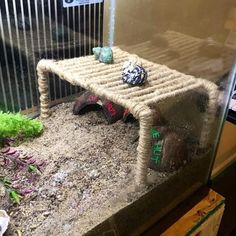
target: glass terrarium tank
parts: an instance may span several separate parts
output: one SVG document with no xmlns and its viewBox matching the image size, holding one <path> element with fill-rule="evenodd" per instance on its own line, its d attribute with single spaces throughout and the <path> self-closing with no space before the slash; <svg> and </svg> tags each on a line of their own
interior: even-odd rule
<svg viewBox="0 0 236 236">
<path fill-rule="evenodd" d="M 234 60 L 236 47 L 236 9 L 232 1 L 170 1 L 153 0 L 147 1 L 106 1 L 96 0 L 92 1 L 20 0 L 5 0 L 0 3 L 1 62 L 0 79 L 0 103 L 2 127 L 0 123 L 0 171 L 0 185 L 1 189 L 0 210 L 5 210 L 11 217 L 11 231 L 17 229 L 25 235 L 139 235 L 148 227 L 160 219 L 176 206 L 209 182 L 216 151 L 229 100 L 235 80 Z M 32 123 L 26 117 L 14 119 L 14 113 L 18 111 L 38 120 Z M 12 132 L 8 131 L 19 121 L 23 122 Z"/>
</svg>

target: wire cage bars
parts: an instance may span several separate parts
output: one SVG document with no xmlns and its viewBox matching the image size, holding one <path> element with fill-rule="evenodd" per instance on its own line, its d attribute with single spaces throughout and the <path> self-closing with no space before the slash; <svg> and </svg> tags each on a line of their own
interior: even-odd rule
<svg viewBox="0 0 236 236">
<path fill-rule="evenodd" d="M 0 96 L 0 110 L 14 112 L 29 109 L 38 105 L 38 94 L 36 76 L 36 66 L 38 61 L 43 58 L 52 59 L 61 59 L 81 56 L 90 54 L 93 47 L 102 45 L 103 2 L 66 8 L 63 8 L 63 1 L 53 0 L 2 0 L 0 3 Z M 59 80 L 52 74 L 50 81 L 50 99 L 53 101 L 77 93 L 81 88 L 72 86 L 65 82 Z"/>
</svg>

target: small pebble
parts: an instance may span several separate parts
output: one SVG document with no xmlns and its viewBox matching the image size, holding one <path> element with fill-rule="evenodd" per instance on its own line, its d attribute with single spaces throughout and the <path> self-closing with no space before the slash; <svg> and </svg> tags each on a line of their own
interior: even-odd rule
<svg viewBox="0 0 236 236">
<path fill-rule="evenodd" d="M 45 217 L 49 216 L 51 213 L 48 211 L 44 212 L 42 215 Z"/>
<path fill-rule="evenodd" d="M 72 226 L 69 224 L 64 224 L 63 227 L 64 232 L 67 233 L 72 229 Z"/>
<path fill-rule="evenodd" d="M 100 175 L 99 171 L 97 170 L 93 170 L 88 174 L 90 179 L 95 179 L 99 177 Z"/>
<path fill-rule="evenodd" d="M 58 183 L 62 184 L 67 176 L 67 173 L 63 172 L 59 172 L 55 174 L 54 173 L 53 180 L 57 183 Z"/>
<path fill-rule="evenodd" d="M 4 197 L 6 195 L 6 191 L 4 186 L 0 183 L 0 197 Z"/>
<path fill-rule="evenodd" d="M 63 195 L 57 195 L 56 197 L 58 201 L 62 202 L 64 200 Z"/>
<path fill-rule="evenodd" d="M 48 193 L 46 195 L 49 197 L 55 197 L 57 193 L 57 189 L 53 188 L 49 188 L 51 189 L 48 189 Z"/>
<path fill-rule="evenodd" d="M 33 224 L 35 225 L 31 225 L 30 228 L 31 230 L 32 228 L 32 230 L 37 228 L 40 224 Z"/>
<path fill-rule="evenodd" d="M 96 47 L 92 49 L 95 56 L 95 59 L 99 59 L 100 62 L 107 64 L 111 64 L 113 61 L 113 53 L 111 48 L 109 47 L 102 47 L 104 48 L 98 47 Z"/>
</svg>

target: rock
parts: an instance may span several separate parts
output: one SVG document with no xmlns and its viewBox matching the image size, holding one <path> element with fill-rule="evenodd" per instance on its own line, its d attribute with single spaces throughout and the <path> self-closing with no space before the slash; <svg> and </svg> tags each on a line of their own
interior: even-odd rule
<svg viewBox="0 0 236 236">
<path fill-rule="evenodd" d="M 64 224 L 63 226 L 63 230 L 66 234 L 67 233 L 72 229 L 72 226 L 69 224 Z"/>
<path fill-rule="evenodd" d="M 132 57 L 127 61 L 125 62 L 123 66 L 122 79 L 125 82 L 132 85 L 142 85 L 147 79 L 147 73 L 143 67 L 141 66 L 141 62 L 136 58 Z"/>
<path fill-rule="evenodd" d="M 84 190 L 82 196 L 81 200 L 83 200 L 91 198 L 91 194 L 89 190 Z"/>
<path fill-rule="evenodd" d="M 99 177 L 100 175 L 99 171 L 97 170 L 92 170 L 88 175 L 90 179 L 95 179 Z"/>
<path fill-rule="evenodd" d="M 102 108 L 103 113 L 109 125 L 110 124 L 114 123 L 117 121 L 122 118 L 124 108 L 121 106 L 114 103 L 109 100 L 105 99 L 101 99 L 97 96 L 89 91 L 86 91 L 78 97 L 74 103 L 73 112 L 74 115 L 82 114 L 85 112 Z M 98 121 L 96 119 L 96 125 Z"/>
<path fill-rule="evenodd" d="M 30 229 L 33 230 L 39 227 L 40 224 L 32 224 L 34 225 L 30 225 Z"/>
<path fill-rule="evenodd" d="M 2 236 L 4 234 L 8 227 L 10 221 L 10 217 L 8 215 L 5 210 L 0 210 L 0 236 Z"/>
<path fill-rule="evenodd" d="M 94 56 L 95 54 L 95 59 L 98 60 L 100 55 L 101 51 L 102 48 L 100 47 L 96 47 L 92 49 Z"/>
<path fill-rule="evenodd" d="M 51 189 L 50 187 L 47 191 L 45 196 L 47 197 L 54 198 L 55 198 L 58 192 L 58 189 L 57 189 L 53 187 Z"/>
<path fill-rule="evenodd" d="M 59 172 L 55 174 L 54 173 L 53 178 L 54 182 L 61 184 L 63 183 L 68 174 L 64 172 Z"/>
<path fill-rule="evenodd" d="M 96 61 L 98 58 L 100 62 L 107 64 L 111 64 L 113 61 L 113 53 L 111 48 L 109 47 L 96 47 L 92 49 L 93 52 L 95 56 Z"/>
<path fill-rule="evenodd" d="M 113 54 L 112 49 L 108 47 L 105 47 L 101 49 L 101 53 L 99 57 L 99 61 L 104 63 L 107 64 L 111 64 L 113 61 Z"/>
<path fill-rule="evenodd" d="M 123 113 L 124 109 L 123 107 L 112 102 L 108 100 L 104 99 L 102 101 L 102 110 L 105 117 L 109 125 L 110 124 L 114 123 L 119 120 L 123 117 Z"/>
<path fill-rule="evenodd" d="M 159 135 L 155 135 L 153 139 L 152 151 L 150 161 L 150 168 L 154 169 L 154 170 L 170 172 L 175 171 L 181 167 L 187 164 L 190 160 L 187 148 L 188 144 L 186 144 L 184 139 L 181 135 L 167 127 L 158 127 L 157 130 L 159 131 Z"/>
<path fill-rule="evenodd" d="M 63 195 L 59 194 L 56 196 L 56 199 L 60 202 L 62 202 L 64 199 Z"/>
<path fill-rule="evenodd" d="M 85 108 L 87 108 L 87 110 L 92 110 L 96 107 L 94 106 L 100 106 L 98 105 L 99 99 L 99 97 L 94 94 L 93 93 L 89 91 L 86 91 L 82 93 L 76 100 L 73 107 L 73 113 L 74 115 L 83 114 L 84 111 L 86 111 Z"/>
</svg>

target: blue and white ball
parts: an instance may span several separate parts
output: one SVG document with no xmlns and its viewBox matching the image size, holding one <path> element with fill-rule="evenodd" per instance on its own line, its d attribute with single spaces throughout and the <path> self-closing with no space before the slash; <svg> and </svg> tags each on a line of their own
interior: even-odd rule
<svg viewBox="0 0 236 236">
<path fill-rule="evenodd" d="M 131 85 L 140 85 L 144 84 L 147 78 L 147 73 L 143 67 L 142 67 L 141 63 L 136 56 L 131 58 L 129 58 L 129 60 L 125 62 L 122 69 L 123 69 L 122 74 L 122 80 L 127 83 Z"/>
</svg>

